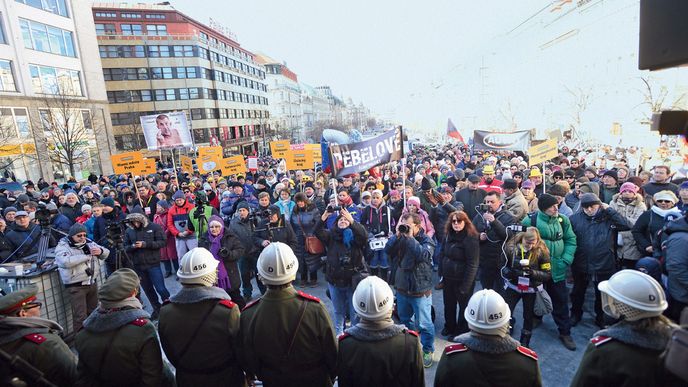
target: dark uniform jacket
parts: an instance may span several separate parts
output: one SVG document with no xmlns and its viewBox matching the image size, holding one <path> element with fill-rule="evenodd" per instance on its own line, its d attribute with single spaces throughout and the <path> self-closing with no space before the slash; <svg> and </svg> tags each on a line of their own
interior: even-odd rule
<svg viewBox="0 0 688 387">
<path fill-rule="evenodd" d="M 238 306 L 231 301 L 225 291 L 216 287 L 194 286 L 185 286 L 161 308 L 159 320 L 159 332 L 161 343 L 166 355 L 176 369 L 176 379 L 178 387 L 189 386 L 202 386 L 206 387 L 219 386 L 246 386 L 245 377 L 238 363 L 238 336 L 240 312 Z"/>
<path fill-rule="evenodd" d="M 508 336 L 501 338 L 497 336 L 488 336 L 474 337 L 470 332 L 456 337 L 457 344 L 446 346 L 436 370 L 434 387 L 470 387 L 474 386 L 485 387 L 537 387 L 542 386 L 541 376 L 536 353 L 528 348 L 520 346 L 518 342 Z"/>
<path fill-rule="evenodd" d="M 148 320 L 149 314 L 143 310 L 131 308 L 117 311 L 104 311 L 97 308 L 84 322 L 84 328 L 76 335 L 76 348 L 79 354 L 77 387 L 96 386 L 158 386 L 169 385 L 171 378 L 164 383 L 164 367 L 159 343 L 154 325 Z"/>
<path fill-rule="evenodd" d="M 664 370 L 663 361 L 660 357 L 670 339 L 671 331 L 667 326 L 651 329 L 633 329 L 632 323 L 620 322 L 604 330 L 597 332 L 591 340 L 582 359 L 577 372 L 571 384 L 572 387 L 593 387 L 600 386 L 633 387 L 685 386 L 686 384 Z"/>
<path fill-rule="evenodd" d="M 76 378 L 76 358 L 58 334 L 60 329 L 59 325 L 51 321 L 40 318 L 5 317 L 0 320 L 0 349 L 12 355 L 18 356 L 44 373 L 44 377 L 58 386 L 72 387 Z M 21 376 L 15 373 L 2 361 L 0 365 L 0 383 L 5 382 L 4 378 L 10 375 Z M 30 320 L 36 321 L 35 326 L 19 327 L 12 325 L 12 320 L 26 324 Z"/>
<path fill-rule="evenodd" d="M 241 315 L 241 341 L 240 360 L 247 373 L 254 375 L 263 382 L 265 387 L 317 387 L 332 386 L 336 372 L 337 342 L 331 319 L 325 305 L 317 298 L 295 290 L 292 286 L 280 289 L 269 288 L 263 297 L 247 305 Z"/>
<path fill-rule="evenodd" d="M 363 328 L 358 325 L 350 328 L 339 337 L 338 366 L 338 386 L 343 387 L 374 386 L 379 387 L 420 387 L 425 386 L 421 347 L 417 333 L 407 330 L 403 325 L 394 325 L 378 330 L 371 330 Z"/>
</svg>

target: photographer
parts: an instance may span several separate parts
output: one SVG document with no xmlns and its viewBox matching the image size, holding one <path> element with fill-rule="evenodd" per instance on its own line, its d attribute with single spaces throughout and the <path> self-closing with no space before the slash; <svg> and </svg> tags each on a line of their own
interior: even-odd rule
<svg viewBox="0 0 688 387">
<path fill-rule="evenodd" d="M 15 217 L 15 227 L 6 234 L 6 238 L 10 245 L 13 253 L 10 255 L 13 261 L 17 261 L 32 254 L 37 253 L 41 231 L 41 226 L 32 223 L 26 211 L 17 211 Z M 50 232 L 49 248 L 56 246 L 56 241 Z M 46 218 L 50 215 L 45 213 Z"/>
<path fill-rule="evenodd" d="M 421 226 L 421 217 L 415 213 L 407 213 L 402 216 L 397 227 L 397 233 L 388 240 L 385 251 L 392 260 L 392 270 L 391 277 L 397 292 L 397 306 L 400 322 L 410 329 L 419 328 L 423 350 L 423 363 L 426 368 L 432 366 L 434 347 L 434 325 L 431 318 L 432 298 L 432 259 L 435 247 L 434 241 L 426 235 Z M 411 318 L 416 315 L 417 328 L 411 323 Z"/>
<path fill-rule="evenodd" d="M 500 269 L 503 265 L 502 258 L 502 245 L 507 237 L 506 226 L 513 224 L 514 220 L 513 216 L 505 209 L 497 192 L 493 191 L 487 193 L 484 200 L 484 204 L 479 206 L 478 213 L 473 219 L 473 223 L 479 233 L 480 243 L 480 262 L 479 266 L 480 270 L 479 278 L 483 289 L 501 289 L 503 284 L 500 274 Z"/>
<path fill-rule="evenodd" d="M 74 332 L 78 332 L 87 316 L 97 307 L 98 300 L 97 295 L 98 291 L 96 279 L 100 273 L 100 260 L 106 259 L 109 255 L 110 251 L 94 242 L 87 242 L 87 230 L 83 225 L 76 223 L 69 230 L 69 234 L 60 240 L 55 250 L 55 258 L 63 284 L 69 293 L 72 307 Z"/>
<path fill-rule="evenodd" d="M 189 212 L 189 229 L 195 233 L 196 238 L 200 238 L 200 236 L 206 233 L 208 229 L 208 221 L 211 216 L 215 215 L 219 216 L 219 212 L 209 204 L 205 193 L 201 191 L 196 193 L 195 202 L 195 208 Z"/>
<path fill-rule="evenodd" d="M 165 285 L 160 263 L 160 251 L 166 246 L 167 242 L 161 227 L 157 224 L 150 222 L 144 214 L 136 212 L 130 214 L 125 218 L 129 221 L 124 237 L 124 246 L 141 281 L 141 285 L 153 309 L 151 320 L 157 319 L 161 305 L 158 299 L 158 294 L 163 302 L 171 296 Z"/>
<path fill-rule="evenodd" d="M 360 224 L 366 228 L 369 246 L 367 250 L 367 261 L 371 269 L 371 274 L 379 277 L 388 282 L 389 260 L 384 251 L 384 247 L 388 238 L 392 235 L 396 221 L 392 217 L 391 211 L 384 201 L 382 191 L 375 189 L 372 193 L 371 205 L 363 209 Z M 373 246 L 369 245 L 373 240 Z"/>
<path fill-rule="evenodd" d="M 112 249 L 113 247 L 108 236 L 108 229 L 120 228 L 118 222 L 124 220 L 124 216 L 122 213 L 120 208 L 116 206 L 114 199 L 108 197 L 101 199 L 102 211 L 102 216 L 96 218 L 94 229 L 94 242 L 95 242 L 108 249 Z M 106 260 L 106 267 L 108 275 L 118 269 L 116 259 L 116 254 L 114 254 Z"/>
<path fill-rule="evenodd" d="M 286 222 L 279 209 L 276 205 L 271 205 L 269 208 L 269 215 L 267 219 L 260 221 L 254 230 L 254 245 L 259 249 L 258 256 L 260 252 L 272 242 L 281 242 L 286 244 L 293 249 L 297 242 L 295 234 L 289 222 Z"/>
<path fill-rule="evenodd" d="M 365 268 L 363 261 L 364 250 L 367 242 L 367 232 L 361 225 L 355 222 L 351 214 L 345 209 L 341 209 L 337 217 L 335 229 L 329 230 L 325 229 L 325 223 L 329 216 L 334 213 L 333 208 L 330 206 L 315 225 L 315 234 L 327 248 L 327 257 L 326 278 L 328 282 L 328 288 L 333 304 L 335 313 L 334 322 L 337 335 L 343 333 L 346 313 L 350 315 L 352 325 L 357 323 L 357 316 L 352 304 L 352 299 L 354 288 L 353 279 L 355 272 L 363 272 Z"/>
<path fill-rule="evenodd" d="M 52 233 L 55 240 L 58 240 L 67 233 L 74 222 L 72 221 L 64 215 L 58 212 L 57 206 L 53 203 L 50 203 L 45 206 L 46 210 L 50 212 L 50 225 L 52 229 Z"/>
</svg>

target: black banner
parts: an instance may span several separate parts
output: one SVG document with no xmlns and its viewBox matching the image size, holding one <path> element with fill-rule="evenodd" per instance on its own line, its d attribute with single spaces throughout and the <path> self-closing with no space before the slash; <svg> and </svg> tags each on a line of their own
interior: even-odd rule
<svg viewBox="0 0 688 387">
<path fill-rule="evenodd" d="M 361 142 L 341 145 L 332 145 L 329 147 L 330 161 L 332 168 L 332 173 L 334 177 L 339 177 L 365 171 L 373 167 L 402 159 L 404 155 L 403 150 L 403 137 L 401 127 L 396 129 L 387 131 L 381 135 Z"/>
<path fill-rule="evenodd" d="M 510 150 L 527 152 L 530 146 L 529 136 L 531 132 L 527 131 L 507 132 L 491 132 L 478 130 L 474 130 L 474 150 Z"/>
</svg>

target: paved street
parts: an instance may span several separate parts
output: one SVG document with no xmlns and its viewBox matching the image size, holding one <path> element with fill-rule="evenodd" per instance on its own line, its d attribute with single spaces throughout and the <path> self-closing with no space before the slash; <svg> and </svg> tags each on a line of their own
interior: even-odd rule
<svg viewBox="0 0 688 387">
<path fill-rule="evenodd" d="M 572 330 L 572 336 L 579 348 L 574 352 L 566 350 L 560 343 L 556 326 L 550 316 L 545 317 L 542 325 L 534 331 L 531 341 L 531 348 L 538 353 L 544 386 L 568 386 L 575 372 L 589 340 L 597 329 L 593 322 L 593 318 L 589 313 L 592 309 L 592 301 L 594 296 L 591 289 L 589 289 L 583 321 Z M 426 369 L 426 385 L 431 386 L 434 379 L 435 370 L 443 349 L 449 342 L 439 335 L 443 327 L 443 311 L 442 292 L 435 290 L 433 294 L 433 303 L 437 317 L 435 323 L 435 328 L 437 336 L 435 340 L 435 364 L 430 368 Z M 319 287 L 301 289 L 320 298 L 333 313 L 332 304 L 325 294 L 326 283 L 322 274 L 319 280 Z M 166 284 L 171 294 L 175 294 L 182 287 L 173 276 L 166 279 Z M 522 322 L 520 304 L 515 312 L 517 320 L 514 336 L 518 339 Z M 254 284 L 254 297 L 260 295 Z M 146 302 L 146 307 L 150 312 L 150 307 Z"/>
</svg>

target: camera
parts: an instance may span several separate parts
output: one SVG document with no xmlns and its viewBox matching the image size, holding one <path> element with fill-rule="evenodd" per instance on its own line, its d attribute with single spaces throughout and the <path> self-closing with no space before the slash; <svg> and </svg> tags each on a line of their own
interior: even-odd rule
<svg viewBox="0 0 688 387">
<path fill-rule="evenodd" d="M 51 211 L 47 209 L 45 203 L 39 203 L 38 208 L 35 212 L 35 218 L 42 227 L 49 227 L 50 223 Z"/>
<path fill-rule="evenodd" d="M 400 224 L 398 227 L 398 231 L 401 233 L 406 234 L 410 232 L 410 228 L 408 225 L 404 224 Z"/>
<path fill-rule="evenodd" d="M 335 206 L 329 205 L 327 208 L 327 212 L 332 212 L 339 211 L 343 208 L 340 206 Z"/>
<path fill-rule="evenodd" d="M 490 206 L 488 204 L 482 203 L 478 205 L 478 211 L 481 212 L 489 212 L 490 210 Z"/>
<path fill-rule="evenodd" d="M 507 229 L 518 233 L 519 232 L 525 232 L 527 228 L 526 226 L 521 225 L 517 224 L 513 224 L 515 225 L 510 225 L 506 227 Z"/>
<path fill-rule="evenodd" d="M 352 266 L 351 257 L 347 255 L 346 255 L 339 258 L 340 266 L 343 267 L 350 267 Z"/>
</svg>

